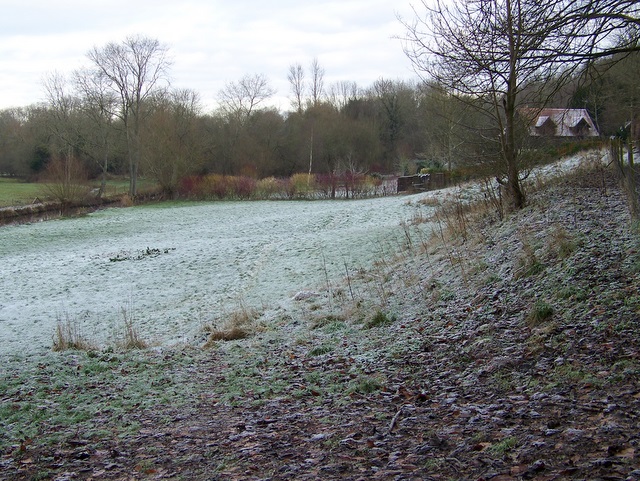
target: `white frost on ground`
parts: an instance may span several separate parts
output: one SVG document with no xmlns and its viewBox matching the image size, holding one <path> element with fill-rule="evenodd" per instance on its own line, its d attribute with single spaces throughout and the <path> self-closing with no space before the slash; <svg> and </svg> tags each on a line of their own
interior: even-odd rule
<svg viewBox="0 0 640 481">
<path fill-rule="evenodd" d="M 410 201 L 415 195 L 350 201 L 234 202 L 164 204 L 98 211 L 85 217 L 0 228 L 0 354 L 15 354 L 50 348 L 58 321 L 72 320 L 81 332 L 101 345 L 114 337 L 123 325 L 122 309 L 133 314 L 135 324 L 144 339 L 164 344 L 191 338 L 205 322 L 243 306 L 266 309 L 288 301 L 299 291 L 318 289 L 327 279 L 345 276 L 345 264 L 351 269 L 370 267 L 374 260 L 394 252 L 401 246 L 398 224 L 411 218 L 418 206 Z M 148 249 L 161 249 L 158 256 L 139 255 Z M 112 262 L 118 256 L 126 260 Z"/>
<path fill-rule="evenodd" d="M 442 200 L 449 198 L 471 200 L 482 191 L 477 183 L 424 194 L 351 201 L 272 201 L 163 204 L 99 211 L 84 217 L 0 228 L 0 356 L 32 353 L 50 349 L 58 321 L 70 320 L 98 345 L 112 345 L 123 326 L 123 308 L 132 319 L 144 340 L 164 345 L 193 339 L 205 323 L 243 307 L 265 310 L 290 305 L 295 294 L 324 288 L 327 279 L 344 278 L 346 266 L 351 271 L 372 266 L 375 260 L 394 254 L 404 246 L 404 231 L 397 226 L 416 218 L 427 218 L 433 208 L 417 201 L 426 196 Z M 585 156 L 579 155 L 537 171 L 535 176 L 557 175 L 578 166 Z M 139 256 L 148 248 L 162 251 L 158 256 Z M 112 262 L 117 256 L 126 260 Z"/>
</svg>

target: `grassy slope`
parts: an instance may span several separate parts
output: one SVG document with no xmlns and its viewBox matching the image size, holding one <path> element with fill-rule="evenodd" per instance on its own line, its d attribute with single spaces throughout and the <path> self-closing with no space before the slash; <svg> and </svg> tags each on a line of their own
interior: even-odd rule
<svg viewBox="0 0 640 481">
<path fill-rule="evenodd" d="M 352 273 L 348 282 L 300 301 L 296 310 L 263 314 L 256 324 L 256 333 L 248 339 L 216 344 L 212 350 L 180 348 L 124 353 L 52 353 L 37 359 L 7 359 L 0 381 L 0 479 L 26 479 L 54 477 L 73 472 L 76 479 L 158 479 L 501 479 L 638 479 L 640 475 L 640 338 L 640 264 L 637 238 L 631 234 L 623 196 L 608 173 L 598 170 L 566 178 L 531 194 L 530 206 L 497 223 L 489 211 L 474 218 L 449 218 L 459 237 L 436 241 L 428 238 L 420 225 L 411 227 L 412 243 L 401 258 L 384 260 L 371 272 Z"/>
</svg>

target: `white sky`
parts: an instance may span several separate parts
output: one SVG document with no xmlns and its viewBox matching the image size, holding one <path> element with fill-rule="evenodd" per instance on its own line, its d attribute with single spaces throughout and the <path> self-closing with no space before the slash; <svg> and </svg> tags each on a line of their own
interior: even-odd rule
<svg viewBox="0 0 640 481">
<path fill-rule="evenodd" d="M 239 80 L 244 74 L 264 74 L 277 93 L 272 103 L 281 110 L 290 109 L 287 73 L 290 64 L 299 63 L 307 70 L 314 56 L 325 70 L 325 86 L 340 80 L 355 81 L 359 87 L 369 87 L 377 78 L 410 79 L 415 77 L 400 41 L 392 37 L 404 33 L 396 14 L 411 18 L 410 0 L 187 0 L 182 2 L 159 0 L 0 0 L 0 109 L 33 104 L 44 100 L 43 79 L 52 72 L 68 74 L 78 67 L 90 65 L 86 55 L 90 48 L 124 40 L 129 35 L 141 35 L 155 38 L 168 47 L 173 63 L 171 74 L 173 87 L 195 89 L 200 95 L 206 111 L 213 108 L 218 92 L 227 82 Z"/>
</svg>

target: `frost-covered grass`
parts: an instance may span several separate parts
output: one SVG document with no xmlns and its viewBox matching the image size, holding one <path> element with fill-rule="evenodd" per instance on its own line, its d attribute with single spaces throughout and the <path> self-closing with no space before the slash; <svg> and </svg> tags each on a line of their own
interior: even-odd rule
<svg viewBox="0 0 640 481">
<path fill-rule="evenodd" d="M 124 308 L 145 342 L 165 345 L 192 339 L 205 324 L 241 305 L 263 310 L 289 302 L 297 292 L 322 288 L 327 279 L 344 276 L 345 269 L 369 268 L 376 259 L 394 253 L 402 245 L 400 223 L 414 217 L 416 209 L 425 209 L 406 196 L 355 201 L 172 203 L 99 211 L 84 217 L 0 228 L 0 355 L 50 350 L 59 319 L 70 320 L 89 341 L 98 346 L 116 345 L 123 329 L 122 314 Z"/>
<path fill-rule="evenodd" d="M 200 339 L 204 327 L 219 326 L 237 310 L 276 311 L 291 305 L 295 294 L 333 288 L 347 273 L 367 269 L 392 256 L 411 242 L 408 225 L 429 221 L 436 206 L 446 201 L 471 202 L 481 194 L 480 183 L 425 194 L 349 201 L 275 201 L 196 203 L 167 203 L 122 209 L 107 209 L 82 217 L 0 228 L 0 356 L 50 351 L 61 319 L 86 342 L 99 347 L 123 345 L 127 330 L 135 332 L 146 345 L 168 345 Z M 586 160 L 601 161 L 602 155 L 597 153 L 578 155 L 534 172 L 535 183 L 575 168 Z M 384 279 L 379 280 L 377 296 L 383 301 L 387 293 Z M 429 234 L 429 225 L 422 225 L 422 235 Z"/>
<path fill-rule="evenodd" d="M 117 432 L 123 435 L 141 429 L 137 419 L 139 411 L 155 408 L 160 405 L 187 411 L 189 396 L 193 386 L 188 377 L 193 363 L 193 350 L 183 349 L 159 354 L 152 351 L 88 353 L 69 351 L 58 353 L 42 353 L 28 358 L 27 363 L 14 357 L 3 364 L 3 371 L 0 375 L 0 392 L 4 393 L 0 407 L 0 454 L 8 450 L 20 454 L 20 443 L 30 444 L 34 438 L 41 444 L 55 444 L 79 431 L 82 437 L 99 439 Z M 44 430 L 49 432 L 43 437 L 39 434 Z M 26 399 L 21 396 L 29 392 Z"/>
</svg>

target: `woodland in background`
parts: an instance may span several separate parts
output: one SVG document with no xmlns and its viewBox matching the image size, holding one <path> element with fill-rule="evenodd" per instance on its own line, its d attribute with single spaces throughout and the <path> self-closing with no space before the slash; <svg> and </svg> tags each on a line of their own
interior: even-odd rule
<svg viewBox="0 0 640 481">
<path fill-rule="evenodd" d="M 219 92 L 219 109 L 204 113 L 195 91 L 173 89 L 160 83 L 169 65 L 159 64 L 162 70 L 137 107 L 138 174 L 158 183 L 165 197 L 176 198 L 196 180 L 218 175 L 258 180 L 288 178 L 295 174 L 312 173 L 331 188 L 330 178 L 412 174 L 423 169 L 454 170 L 461 176 L 486 168 L 489 174 L 497 156 L 484 119 L 471 106 L 472 98 L 459 99 L 436 85 L 416 81 L 380 79 L 365 89 L 347 81 L 324 86 L 324 70 L 314 59 L 308 75 L 300 64 L 291 65 L 289 76 L 292 111 L 281 112 L 265 105 L 274 92 L 263 75 L 248 75 Z M 100 85 L 102 78 L 95 69 L 86 69 L 66 77 L 54 73 L 44 82 L 49 102 L 0 111 L 0 175 L 36 180 L 57 175 L 91 179 L 131 176 L 131 130 L 126 124 L 132 120 L 115 114 L 123 101 Z M 624 126 L 636 117 L 640 96 L 636 73 L 640 70 L 640 54 L 635 52 L 610 67 L 604 58 L 556 93 L 549 106 L 587 108 L 603 136 L 624 135 Z M 127 39 L 131 48 L 151 42 L 150 58 L 165 51 L 156 41 L 138 37 Z M 544 161 L 545 151 L 538 149 L 527 162 Z M 558 155 L 557 145 L 550 143 L 547 155 Z M 102 51 L 94 49 L 89 56 L 104 53 L 111 44 Z"/>
</svg>

